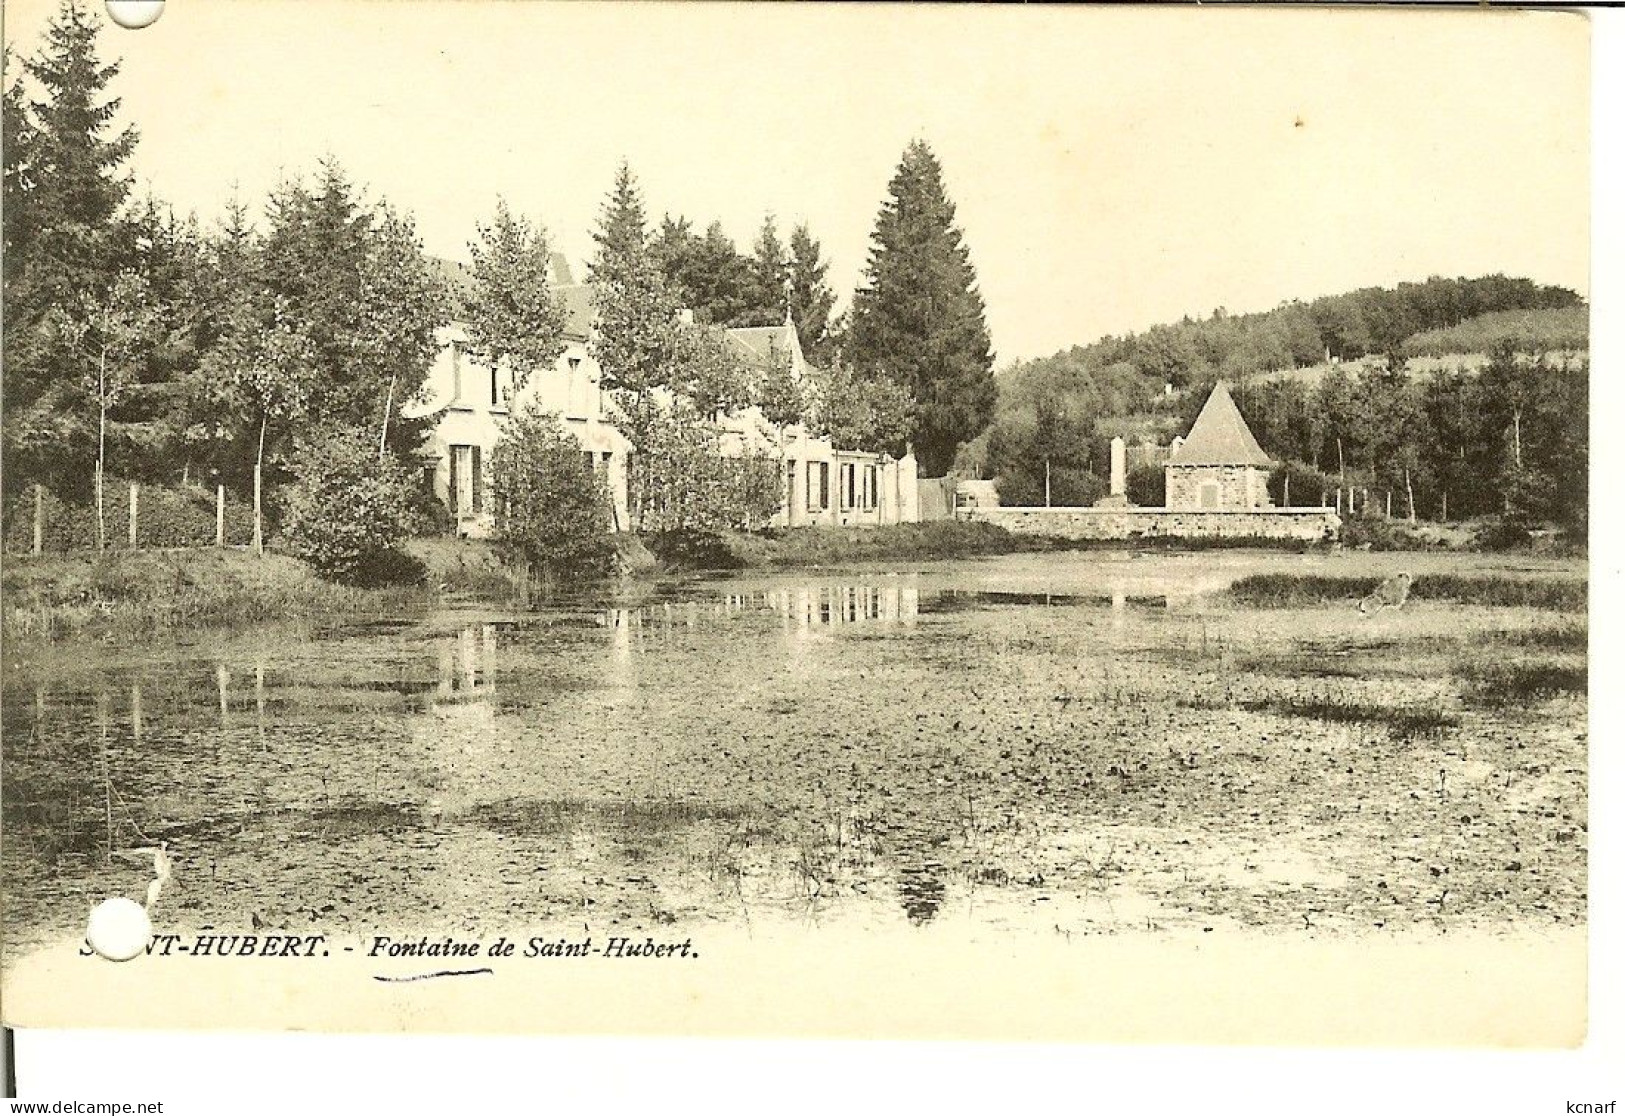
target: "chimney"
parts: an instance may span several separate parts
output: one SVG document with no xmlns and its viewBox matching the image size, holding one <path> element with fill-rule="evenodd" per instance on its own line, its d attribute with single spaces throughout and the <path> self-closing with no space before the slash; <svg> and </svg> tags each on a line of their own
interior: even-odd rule
<svg viewBox="0 0 1625 1116">
<path fill-rule="evenodd" d="M 689 308 L 683 308 L 678 311 L 679 322 L 685 325 L 694 325 L 694 311 Z"/>
</svg>

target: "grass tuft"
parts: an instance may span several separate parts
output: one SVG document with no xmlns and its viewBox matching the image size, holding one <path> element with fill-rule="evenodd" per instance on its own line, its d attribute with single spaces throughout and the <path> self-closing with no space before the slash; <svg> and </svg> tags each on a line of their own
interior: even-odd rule
<svg viewBox="0 0 1625 1116">
<path fill-rule="evenodd" d="M 1526 705 L 1562 696 L 1588 693 L 1587 673 L 1584 664 L 1547 657 L 1537 658 L 1486 660 L 1465 660 L 1458 663 L 1456 673 L 1464 684 L 1463 697 L 1477 705 L 1499 707 Z"/>
<path fill-rule="evenodd" d="M 1450 601 L 1458 604 L 1497 607 L 1521 607 L 1563 612 L 1585 612 L 1588 600 L 1588 585 L 1583 579 L 1444 574 L 1419 576 L 1411 588 L 1411 599 Z M 1378 587 L 1382 578 L 1265 573 L 1240 578 L 1229 587 L 1228 594 L 1233 601 L 1254 608 L 1301 608 L 1330 603 L 1354 603 Z"/>
</svg>

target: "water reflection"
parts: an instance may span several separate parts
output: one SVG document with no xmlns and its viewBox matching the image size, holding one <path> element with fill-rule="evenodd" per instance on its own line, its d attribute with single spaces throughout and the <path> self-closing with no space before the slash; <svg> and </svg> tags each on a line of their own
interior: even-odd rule
<svg viewBox="0 0 1625 1116">
<path fill-rule="evenodd" d="M 977 618 L 955 613 L 1109 605 L 1114 625 L 1169 604 L 1139 583 L 1104 581 L 1101 593 L 1044 593 L 953 588 L 920 574 L 818 583 L 786 579 L 582 612 L 544 611 L 514 621 L 452 611 L 415 624 L 375 624 L 319 639 L 243 639 L 170 652 L 93 651 L 72 676 L 8 674 L 5 699 L 7 866 L 23 926 L 80 924 L 83 895 L 122 887 L 108 866 L 117 851 L 168 839 L 179 867 L 164 916 L 227 924 L 295 909 L 379 918 L 581 915 L 619 919 L 728 918 L 741 901 L 790 904 L 815 877 L 820 905 L 863 904 L 920 927 L 952 911 L 982 865 L 955 823 L 965 774 L 953 749 L 924 761 L 905 744 L 961 716 L 870 681 L 898 663 L 897 644 L 869 637 L 932 624 L 950 640 L 969 641 Z M 1021 711 L 1063 712 L 1049 689 Z M 827 687 L 822 663 L 837 661 L 847 684 Z"/>
<path fill-rule="evenodd" d="M 795 587 L 727 594 L 708 601 L 663 602 L 644 606 L 607 608 L 599 614 L 598 625 L 613 632 L 613 647 L 622 648 L 649 635 L 667 635 L 675 631 L 691 631 L 706 623 L 756 615 L 777 615 L 790 628 L 829 627 L 867 622 L 909 625 L 921 614 L 921 593 L 917 587 L 890 585 L 825 585 Z"/>
<path fill-rule="evenodd" d="M 922 925 L 934 918 L 946 897 L 946 886 L 940 874 L 943 867 L 939 864 L 924 864 L 901 869 L 898 874 L 898 889 L 905 914 L 913 925 Z"/>
<path fill-rule="evenodd" d="M 437 680 L 428 708 L 436 709 L 449 704 L 487 701 L 495 695 L 498 654 L 498 630 L 493 623 L 463 626 L 453 636 L 437 641 Z"/>
<path fill-rule="evenodd" d="M 1111 608 L 1115 612 L 1122 612 L 1129 608 L 1157 610 L 1171 609 L 1170 598 L 1165 594 L 1131 594 L 1121 582 L 1102 592 L 1089 594 L 945 589 L 930 596 L 923 610 L 928 613 L 952 613 L 988 608 L 1050 608 L 1094 606 Z"/>
</svg>

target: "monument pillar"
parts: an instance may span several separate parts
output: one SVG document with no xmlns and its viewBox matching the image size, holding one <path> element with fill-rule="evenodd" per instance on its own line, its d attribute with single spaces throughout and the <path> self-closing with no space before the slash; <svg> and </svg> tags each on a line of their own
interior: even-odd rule
<svg viewBox="0 0 1625 1116">
<path fill-rule="evenodd" d="M 1119 436 L 1113 438 L 1110 444 L 1110 494 L 1115 497 L 1126 496 L 1126 449 L 1124 439 Z"/>
</svg>

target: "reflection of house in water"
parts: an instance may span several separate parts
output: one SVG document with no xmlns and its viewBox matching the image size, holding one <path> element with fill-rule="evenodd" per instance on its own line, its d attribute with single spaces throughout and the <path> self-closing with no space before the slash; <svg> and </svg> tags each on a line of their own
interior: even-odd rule
<svg viewBox="0 0 1625 1116">
<path fill-rule="evenodd" d="M 917 588 L 900 586 L 818 586 L 768 591 L 763 595 L 766 605 L 800 627 L 829 626 L 870 621 L 911 624 L 917 619 L 919 611 L 919 592 Z"/>
<path fill-rule="evenodd" d="M 773 612 L 789 623 L 803 627 L 852 624 L 866 621 L 911 624 L 919 614 L 919 589 L 909 586 L 830 586 L 806 586 L 726 595 L 711 601 L 664 602 L 633 608 L 608 608 L 599 613 L 598 625 L 611 631 L 611 647 L 619 657 L 629 653 L 632 645 L 663 639 L 677 632 L 695 629 L 708 622 Z"/>
<path fill-rule="evenodd" d="M 431 709 L 444 704 L 487 699 L 495 693 L 495 671 L 497 652 L 497 631 L 495 625 L 485 624 L 462 628 L 454 638 L 441 644 L 438 649 L 438 674 Z"/>
<path fill-rule="evenodd" d="M 496 692 L 497 628 L 492 624 L 467 626 L 438 645 L 436 683 L 427 701 L 427 716 L 412 718 L 413 741 L 432 764 L 431 782 L 436 792 L 424 809 L 431 820 L 462 813 L 479 799 L 480 790 L 491 768 L 491 753 L 496 744 Z"/>
</svg>

